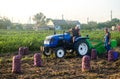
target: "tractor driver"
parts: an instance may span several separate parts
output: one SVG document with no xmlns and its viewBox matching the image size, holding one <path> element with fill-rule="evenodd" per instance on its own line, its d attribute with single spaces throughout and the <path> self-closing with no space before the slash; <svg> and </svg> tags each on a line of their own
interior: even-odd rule
<svg viewBox="0 0 120 79">
<path fill-rule="evenodd" d="M 69 29 L 69 32 L 73 33 L 72 34 L 72 40 L 74 43 L 75 38 L 79 37 L 80 35 L 81 37 L 80 32 L 80 25 L 77 25 L 73 28 Z"/>
</svg>

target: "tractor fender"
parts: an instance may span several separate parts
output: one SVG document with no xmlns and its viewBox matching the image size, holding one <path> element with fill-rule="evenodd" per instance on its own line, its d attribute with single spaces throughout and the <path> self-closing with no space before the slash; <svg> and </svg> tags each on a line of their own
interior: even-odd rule
<svg viewBox="0 0 120 79">
<path fill-rule="evenodd" d="M 75 39 L 75 42 L 82 40 L 90 39 L 87 37 L 79 37 Z"/>
</svg>

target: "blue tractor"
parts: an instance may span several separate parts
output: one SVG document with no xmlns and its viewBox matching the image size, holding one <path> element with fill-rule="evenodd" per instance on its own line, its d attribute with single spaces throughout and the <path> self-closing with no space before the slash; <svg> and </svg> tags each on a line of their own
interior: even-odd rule
<svg viewBox="0 0 120 79">
<path fill-rule="evenodd" d="M 75 51 L 79 56 L 83 56 L 89 54 L 89 49 L 90 51 L 89 43 L 88 45 L 87 39 L 90 39 L 86 36 L 87 37 L 79 37 L 75 38 L 75 40 L 76 41 L 72 42 L 72 37 L 70 33 L 68 32 L 63 32 L 63 34 L 56 34 L 48 36 L 46 38 L 44 41 L 44 49 L 43 53 L 45 56 L 49 56 L 53 53 L 55 53 L 56 57 L 60 58 L 64 57 L 67 52 L 67 51 L 71 51 L 71 53 Z"/>
</svg>

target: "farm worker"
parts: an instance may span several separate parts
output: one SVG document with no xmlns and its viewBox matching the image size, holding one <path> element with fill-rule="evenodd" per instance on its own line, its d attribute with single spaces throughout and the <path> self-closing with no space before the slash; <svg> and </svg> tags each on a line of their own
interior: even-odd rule
<svg viewBox="0 0 120 79">
<path fill-rule="evenodd" d="M 108 32 L 108 28 L 105 28 L 104 32 L 105 31 L 104 41 L 105 47 L 107 51 L 108 52 L 111 48 L 110 47 L 110 43 L 111 35 L 109 31 Z"/>
<path fill-rule="evenodd" d="M 72 40 L 74 43 L 75 38 L 79 37 L 80 35 L 81 37 L 80 32 L 80 25 L 77 25 L 73 28 L 69 29 L 69 32 L 72 32 Z"/>
</svg>

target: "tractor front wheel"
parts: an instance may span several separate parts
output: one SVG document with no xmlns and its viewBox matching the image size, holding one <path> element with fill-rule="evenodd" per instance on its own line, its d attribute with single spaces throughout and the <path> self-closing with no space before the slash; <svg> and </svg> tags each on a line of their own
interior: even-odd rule
<svg viewBox="0 0 120 79">
<path fill-rule="evenodd" d="M 45 51 L 47 50 L 43 51 L 43 54 L 46 56 L 50 56 L 51 55 L 51 51 L 49 50 Z"/>
<path fill-rule="evenodd" d="M 58 47 L 55 51 L 56 56 L 57 58 L 61 58 L 64 57 L 65 53 L 65 52 L 64 48 L 60 47 Z"/>
</svg>

